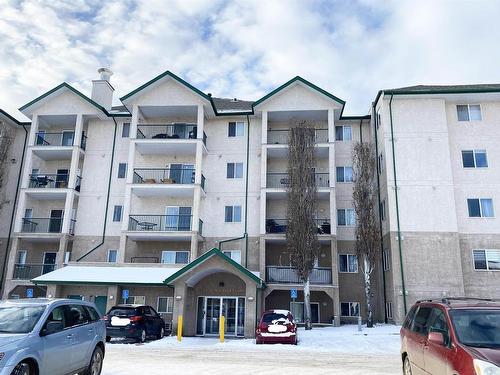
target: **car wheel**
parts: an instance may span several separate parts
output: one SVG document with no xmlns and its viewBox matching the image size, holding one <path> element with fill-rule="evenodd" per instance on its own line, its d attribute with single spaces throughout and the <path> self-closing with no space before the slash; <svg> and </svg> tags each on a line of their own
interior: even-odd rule
<svg viewBox="0 0 500 375">
<path fill-rule="evenodd" d="M 403 363 L 403 374 L 406 375 L 412 375 L 411 365 L 408 356 L 406 356 Z"/>
<path fill-rule="evenodd" d="M 141 330 L 141 333 L 137 341 L 141 343 L 144 343 L 146 340 L 146 332 L 143 328 L 143 330 Z"/>
<path fill-rule="evenodd" d="M 164 328 L 162 327 L 159 334 L 158 333 L 157 339 L 162 339 L 164 336 Z"/>
<path fill-rule="evenodd" d="M 100 375 L 101 373 L 102 368 L 103 364 L 103 359 L 104 357 L 102 349 L 100 347 L 96 347 L 94 350 L 89 366 L 85 374 L 86 375 Z"/>
<path fill-rule="evenodd" d="M 111 341 L 111 337 L 110 336 L 106 336 L 106 342 L 110 342 Z"/>
<path fill-rule="evenodd" d="M 23 363 L 20 363 L 15 367 L 11 373 L 11 375 L 29 375 L 31 374 L 30 367 L 27 363 L 21 362 Z"/>
</svg>

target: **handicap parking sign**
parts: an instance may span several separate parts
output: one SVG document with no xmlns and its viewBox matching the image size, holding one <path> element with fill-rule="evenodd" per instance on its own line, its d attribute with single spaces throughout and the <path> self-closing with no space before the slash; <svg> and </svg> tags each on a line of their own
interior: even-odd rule
<svg viewBox="0 0 500 375">
<path fill-rule="evenodd" d="M 292 299 L 296 299 L 297 297 L 297 289 L 292 289 L 290 290 L 291 296 Z"/>
<path fill-rule="evenodd" d="M 129 295 L 129 290 L 124 289 L 122 292 L 122 297 L 124 300 L 128 299 Z"/>
<path fill-rule="evenodd" d="M 31 288 L 27 288 L 26 291 L 26 297 L 29 298 L 33 298 L 33 289 Z"/>
</svg>

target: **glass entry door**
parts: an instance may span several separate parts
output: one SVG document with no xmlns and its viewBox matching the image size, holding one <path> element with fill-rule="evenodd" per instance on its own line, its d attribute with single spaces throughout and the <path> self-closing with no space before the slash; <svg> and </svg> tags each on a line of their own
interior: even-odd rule
<svg viewBox="0 0 500 375">
<path fill-rule="evenodd" d="M 220 319 L 221 315 L 225 317 L 225 322 L 224 331 L 226 336 L 244 336 L 245 297 L 198 297 L 197 330 L 197 335 L 219 335 Z"/>
<path fill-rule="evenodd" d="M 219 324 L 221 312 L 221 298 L 206 298 L 205 319 L 205 334 L 211 335 L 219 333 Z"/>
</svg>

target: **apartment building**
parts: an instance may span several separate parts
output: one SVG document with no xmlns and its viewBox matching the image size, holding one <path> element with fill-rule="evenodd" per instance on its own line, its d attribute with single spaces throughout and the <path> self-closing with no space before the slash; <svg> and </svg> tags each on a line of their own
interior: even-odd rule
<svg viewBox="0 0 500 375">
<path fill-rule="evenodd" d="M 43 296 L 81 298 L 95 302 L 101 312 L 121 302 L 150 304 L 176 328 L 178 316 L 183 315 L 185 335 L 217 335 L 220 315 L 226 316 L 226 335 L 252 337 L 259 312 L 272 308 L 291 309 L 299 322 L 303 319 L 303 296 L 285 244 L 288 133 L 293 125 L 302 120 L 314 124 L 316 139 L 317 225 L 321 251 L 311 278 L 311 305 L 313 324 L 353 323 L 364 310 L 363 280 L 354 250 L 355 218 L 352 199 L 352 144 L 361 140 L 375 143 L 379 167 L 380 215 L 384 249 L 375 278 L 375 319 L 401 322 L 406 307 L 420 297 L 462 294 L 480 296 L 498 293 L 499 274 L 495 272 L 498 225 L 493 216 L 499 174 L 489 168 L 473 169 L 468 164 L 483 165 L 485 149 L 489 166 L 495 163 L 495 109 L 500 107 L 496 93 L 442 94 L 417 89 L 380 91 L 370 115 L 343 117 L 344 101 L 297 76 L 256 101 L 212 97 L 167 70 L 121 98 L 122 106 L 112 107 L 114 90 L 109 69 L 100 69 L 101 78 L 94 81 L 90 98 L 64 82 L 19 109 L 30 119 L 16 212 L 14 219 L 3 297 Z M 476 119 L 479 102 L 483 121 L 456 121 L 457 113 Z M 462 198 L 467 206 L 474 218 L 464 214 Z M 298 290 L 298 298 L 290 298 L 293 289 Z"/>
</svg>

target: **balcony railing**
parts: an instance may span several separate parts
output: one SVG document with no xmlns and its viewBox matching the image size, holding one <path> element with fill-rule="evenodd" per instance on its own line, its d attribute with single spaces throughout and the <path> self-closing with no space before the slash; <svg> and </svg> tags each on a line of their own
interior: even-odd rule
<svg viewBox="0 0 500 375">
<path fill-rule="evenodd" d="M 52 271 L 56 269 L 56 264 L 15 264 L 13 278 L 19 280 L 30 280 L 37 277 Z"/>
<path fill-rule="evenodd" d="M 197 124 L 181 123 L 173 123 L 171 124 L 138 124 L 137 129 L 137 138 L 142 139 L 197 139 Z"/>
<path fill-rule="evenodd" d="M 159 263 L 160 261 L 161 260 L 157 257 L 132 257 L 131 259 L 131 263 Z"/>
<path fill-rule="evenodd" d="M 63 218 L 22 218 L 22 226 L 21 231 L 28 233 L 61 233 L 63 221 Z"/>
<path fill-rule="evenodd" d="M 130 215 L 129 220 L 129 231 L 152 231 L 156 232 L 183 231 L 191 231 L 191 227 L 192 215 Z"/>
<path fill-rule="evenodd" d="M 302 283 L 302 281 L 297 273 L 296 269 L 291 267 L 271 266 L 267 266 L 266 269 L 266 283 L 272 283 L 295 284 Z M 332 283 L 332 272 L 331 268 L 318 267 L 313 269 L 310 278 L 310 283 L 318 285 L 328 285 Z"/>
<path fill-rule="evenodd" d="M 29 188 L 68 188 L 69 174 L 55 174 L 39 173 L 37 174 L 30 174 L 29 177 L 30 178 L 29 183 Z"/>
<path fill-rule="evenodd" d="M 266 219 L 266 233 L 286 233 L 287 229 L 287 219 Z M 330 219 L 324 218 L 326 219 L 315 219 L 315 223 L 317 227 L 317 234 L 331 234 L 331 223 Z"/>
<path fill-rule="evenodd" d="M 289 187 L 290 183 L 289 173 L 275 173 L 271 172 L 267 174 L 267 185 L 266 183 L 267 188 L 281 188 L 285 189 Z M 315 177 L 316 187 L 321 188 L 329 188 L 329 173 L 315 173 Z"/>
<path fill-rule="evenodd" d="M 194 184 L 195 180 L 195 169 L 169 168 L 158 169 L 154 168 L 141 168 L 139 169 L 134 169 L 133 179 L 133 183 L 138 184 Z"/>
<path fill-rule="evenodd" d="M 290 129 L 269 129 L 268 131 L 268 135 L 267 144 L 288 144 L 289 140 Z M 328 129 L 314 129 L 315 133 L 315 143 L 328 143 Z"/>
<path fill-rule="evenodd" d="M 74 132 L 42 132 L 36 132 L 35 143 L 36 146 L 67 146 L 69 147 L 74 145 Z M 80 147 L 85 150 L 86 146 L 87 137 L 83 134 L 82 135 Z"/>
</svg>

